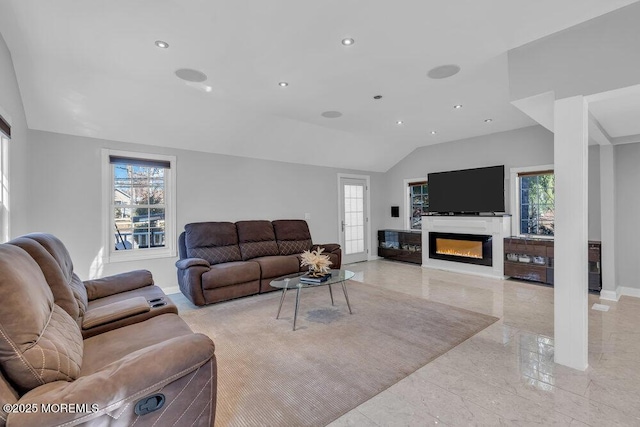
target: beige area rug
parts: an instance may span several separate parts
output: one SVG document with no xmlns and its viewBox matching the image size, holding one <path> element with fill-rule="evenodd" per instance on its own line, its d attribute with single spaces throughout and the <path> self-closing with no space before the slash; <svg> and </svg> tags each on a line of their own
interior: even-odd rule
<svg viewBox="0 0 640 427">
<path fill-rule="evenodd" d="M 218 389 L 216 427 L 239 426 L 324 426 L 387 388 L 496 321 L 497 318 L 413 297 L 351 280 L 347 286 L 354 315 L 349 314 L 341 287 L 332 285 L 336 306 L 331 305 L 328 288 L 321 286 L 302 290 L 296 331 L 292 331 L 295 291 L 288 291 L 279 321 L 275 319 L 281 292 L 253 296 L 180 313 L 194 331 L 205 333 L 215 341 L 218 366 Z"/>
</svg>

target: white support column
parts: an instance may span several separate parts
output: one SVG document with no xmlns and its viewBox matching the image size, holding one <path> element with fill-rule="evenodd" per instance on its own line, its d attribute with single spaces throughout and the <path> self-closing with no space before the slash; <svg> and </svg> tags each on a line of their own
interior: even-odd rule
<svg viewBox="0 0 640 427">
<path fill-rule="evenodd" d="M 554 316 L 555 362 L 575 369 L 584 370 L 588 367 L 588 106 L 583 96 L 577 96 L 556 101 L 554 111 L 555 216 L 554 285 Z"/>
<path fill-rule="evenodd" d="M 601 264 L 602 280 L 602 284 L 601 299 L 614 300 L 618 300 L 615 263 L 615 191 L 614 164 L 613 145 L 600 145 L 600 188 L 601 210 L 601 237 L 602 245 L 601 254 L 602 260 Z"/>
</svg>

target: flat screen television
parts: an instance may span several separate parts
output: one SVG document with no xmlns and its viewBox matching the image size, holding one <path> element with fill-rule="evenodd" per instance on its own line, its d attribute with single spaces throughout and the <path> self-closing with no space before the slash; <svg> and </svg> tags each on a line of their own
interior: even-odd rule
<svg viewBox="0 0 640 427">
<path fill-rule="evenodd" d="M 434 213 L 462 213 L 473 214 L 505 211 L 504 188 L 504 165 L 498 166 L 434 173 L 428 174 L 429 212 Z"/>
</svg>

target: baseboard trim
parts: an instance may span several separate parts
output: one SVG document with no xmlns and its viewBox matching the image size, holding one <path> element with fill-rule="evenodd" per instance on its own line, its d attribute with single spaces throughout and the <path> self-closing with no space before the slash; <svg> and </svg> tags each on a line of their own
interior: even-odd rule
<svg viewBox="0 0 640 427">
<path fill-rule="evenodd" d="M 163 287 L 161 288 L 165 294 L 170 295 L 168 294 L 180 293 L 180 290 L 179 286 L 170 286 L 168 287 Z"/>
<path fill-rule="evenodd" d="M 633 297 L 640 298 L 640 289 L 636 288 L 626 287 L 618 287 L 618 294 L 622 296 L 629 296 Z"/>
<path fill-rule="evenodd" d="M 600 299 L 603 300 L 613 301 L 617 301 L 619 300 L 619 296 L 617 292 L 617 291 L 600 290 Z"/>
<path fill-rule="evenodd" d="M 615 291 L 603 290 L 600 291 L 600 299 L 604 300 L 615 301 L 619 301 L 621 296 L 627 296 L 631 297 L 640 298 L 640 289 L 630 287 L 618 286 Z"/>
</svg>

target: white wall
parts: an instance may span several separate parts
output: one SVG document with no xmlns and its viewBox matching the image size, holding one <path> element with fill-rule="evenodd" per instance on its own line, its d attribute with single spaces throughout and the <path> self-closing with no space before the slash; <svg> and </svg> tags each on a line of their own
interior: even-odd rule
<svg viewBox="0 0 640 427">
<path fill-rule="evenodd" d="M 377 195 L 376 209 L 373 214 L 375 230 L 386 228 L 404 229 L 404 218 L 407 214 L 404 198 L 404 179 L 422 177 L 426 177 L 427 173 L 487 166 L 504 165 L 506 177 L 505 186 L 506 207 L 508 214 L 510 209 L 509 190 L 510 183 L 509 168 L 553 164 L 553 134 L 541 126 L 533 126 L 525 128 L 462 140 L 418 148 L 388 171 L 384 176 L 384 182 L 374 187 Z M 589 149 L 589 197 L 589 227 L 590 239 L 600 239 L 600 219 L 599 148 L 595 145 Z M 400 206 L 400 218 L 392 218 L 389 211 L 392 205 Z"/>
<path fill-rule="evenodd" d="M 74 261 L 75 269 L 83 279 L 93 275 L 103 275 L 139 268 L 150 269 L 161 287 L 177 286 L 175 263 L 177 258 L 170 258 L 99 265 L 101 246 L 103 215 L 101 201 L 101 149 L 105 148 L 175 155 L 177 160 L 177 229 L 182 232 L 186 223 L 200 221 L 233 221 L 253 219 L 267 219 L 304 218 L 305 212 L 312 215 L 308 221 L 313 239 L 318 243 L 338 242 L 338 213 L 337 172 L 367 174 L 378 182 L 380 174 L 252 159 L 238 157 L 101 140 L 30 130 L 28 136 L 30 144 L 31 184 L 29 191 L 31 204 L 30 230 L 50 232 L 60 237 L 66 244 Z"/>
<path fill-rule="evenodd" d="M 384 195 L 380 198 L 386 201 L 382 211 L 377 213 L 379 228 L 404 228 L 404 217 L 408 215 L 404 203 L 404 179 L 427 176 L 427 173 L 488 166 L 505 165 L 506 180 L 505 185 L 506 195 L 506 208 L 509 209 L 509 169 L 513 167 L 544 165 L 553 163 L 553 134 L 539 125 L 526 128 L 418 148 L 386 173 Z M 400 218 L 390 218 L 390 208 L 393 204 L 400 206 Z"/>
<path fill-rule="evenodd" d="M 12 62 L 11 55 L 2 36 L 0 34 L 0 111 L 4 115 L 10 116 L 12 131 L 12 136 L 9 147 L 10 193 L 10 210 L 9 214 L 10 232 L 11 237 L 22 234 L 28 229 L 28 210 L 26 209 L 28 197 L 26 189 L 29 169 L 27 152 L 28 146 L 26 134 L 27 128 L 25 116 L 21 97 Z"/>
<path fill-rule="evenodd" d="M 640 177 L 640 143 L 618 145 L 614 147 L 616 202 L 615 210 L 616 226 L 616 253 L 617 285 L 621 287 L 636 288 L 640 297 Z"/>
<path fill-rule="evenodd" d="M 594 145 L 589 147 L 588 156 L 589 179 L 588 180 L 588 204 L 589 208 L 588 225 L 588 235 L 590 240 L 601 240 L 601 231 L 600 176 L 600 146 Z"/>
</svg>

